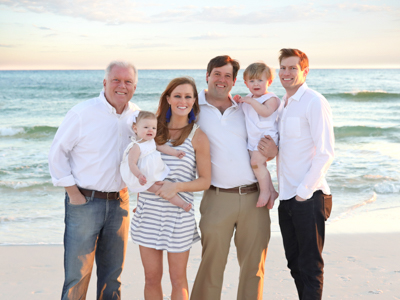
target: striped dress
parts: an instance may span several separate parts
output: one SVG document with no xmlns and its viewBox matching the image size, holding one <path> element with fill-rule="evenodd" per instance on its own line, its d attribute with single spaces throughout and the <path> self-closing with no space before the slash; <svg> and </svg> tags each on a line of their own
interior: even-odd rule
<svg viewBox="0 0 400 300">
<path fill-rule="evenodd" d="M 133 241 L 140 245 L 158 250 L 164 250 L 174 253 L 184 252 L 190 249 L 192 244 L 200 240 L 194 214 L 194 195 L 190 192 L 182 192 L 177 194 L 187 202 L 192 204 L 191 210 L 187 213 L 181 208 L 172 204 L 168 201 L 152 193 L 146 191 L 139 194 L 137 209 L 133 216 L 131 223 L 131 236 Z M 184 182 L 193 181 L 196 177 L 196 163 L 194 150 L 191 141 L 198 125 L 194 124 L 192 131 L 184 143 L 174 148 L 185 152 L 185 156 L 181 159 L 161 153 L 163 160 L 171 170 L 164 181 L 179 182 Z M 169 141 L 168 146 L 172 146 Z"/>
</svg>

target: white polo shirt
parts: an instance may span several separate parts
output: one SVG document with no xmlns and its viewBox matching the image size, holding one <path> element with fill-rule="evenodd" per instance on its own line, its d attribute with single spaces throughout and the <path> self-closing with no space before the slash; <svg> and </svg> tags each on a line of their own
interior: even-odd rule
<svg viewBox="0 0 400 300">
<path fill-rule="evenodd" d="M 77 185 L 83 188 L 106 192 L 117 192 L 126 186 L 121 177 L 119 168 L 123 153 L 130 141 L 130 136 L 134 135 L 132 124 L 128 124 L 128 119 L 138 107 L 130 101 L 120 116 L 117 114 L 115 108 L 109 105 L 102 91 L 99 96 L 74 106 L 67 114 L 56 133 L 49 154 L 49 168 L 53 184 L 64 187 Z"/>
<path fill-rule="evenodd" d="M 279 197 L 282 200 L 287 200 L 297 195 L 305 199 L 309 199 L 315 191 L 320 190 L 325 194 L 330 194 L 330 189 L 325 178 L 327 171 L 333 160 L 334 154 L 334 137 L 332 115 L 330 106 L 325 97 L 309 88 L 305 82 L 293 96 L 288 99 L 286 94 L 283 98 L 286 104 L 279 119 L 279 132 L 280 138 L 279 142 L 278 167 Z"/>
<path fill-rule="evenodd" d="M 256 179 L 250 165 L 250 157 L 247 148 L 247 136 L 244 113 L 239 105 L 229 96 L 233 106 L 227 108 L 222 115 L 220 110 L 207 102 L 205 95 L 206 90 L 203 90 L 199 95 L 200 112 L 197 123 L 208 138 L 210 142 L 210 148 L 212 168 L 212 173 L 211 184 L 217 187 L 224 188 L 231 188 L 255 183 Z"/>
</svg>

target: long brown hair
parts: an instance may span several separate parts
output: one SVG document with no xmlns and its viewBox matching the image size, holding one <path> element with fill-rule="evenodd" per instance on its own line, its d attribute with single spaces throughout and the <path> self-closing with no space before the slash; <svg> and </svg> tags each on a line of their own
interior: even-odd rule
<svg viewBox="0 0 400 300">
<path fill-rule="evenodd" d="M 169 104 L 167 100 L 167 96 L 169 97 L 175 88 L 181 85 L 186 84 L 190 84 L 193 89 L 193 93 L 195 100 L 193 107 L 193 111 L 196 119 L 200 111 L 200 108 L 198 102 L 198 95 L 194 79 L 190 77 L 180 77 L 172 80 L 168 85 L 165 90 L 162 94 L 160 98 L 158 109 L 156 113 L 157 117 L 157 133 L 155 138 L 156 144 L 162 145 L 166 143 L 170 138 L 169 130 L 166 119 L 166 115 L 169 108 Z M 179 138 L 171 142 L 174 147 L 175 146 L 181 145 L 184 141 L 189 135 L 193 127 L 195 120 L 181 129 L 181 134 Z"/>
</svg>

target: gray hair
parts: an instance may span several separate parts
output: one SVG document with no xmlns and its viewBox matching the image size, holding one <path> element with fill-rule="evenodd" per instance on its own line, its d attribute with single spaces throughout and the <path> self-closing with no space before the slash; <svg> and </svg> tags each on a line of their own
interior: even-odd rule
<svg viewBox="0 0 400 300">
<path fill-rule="evenodd" d="M 134 72 L 134 83 L 136 86 L 138 79 L 138 73 L 136 68 L 132 63 L 125 61 L 111 61 L 105 70 L 105 72 L 104 79 L 108 79 L 109 74 L 114 66 L 117 66 L 127 68 L 132 68 L 132 69 Z"/>
</svg>

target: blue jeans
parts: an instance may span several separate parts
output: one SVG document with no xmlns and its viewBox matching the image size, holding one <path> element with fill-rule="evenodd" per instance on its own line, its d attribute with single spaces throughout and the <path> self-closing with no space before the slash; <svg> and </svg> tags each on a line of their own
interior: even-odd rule
<svg viewBox="0 0 400 300">
<path fill-rule="evenodd" d="M 299 298 L 302 300 L 320 300 L 322 297 L 323 283 L 323 274 L 324 262 L 322 257 L 322 253 L 325 236 L 325 222 L 330 214 L 332 206 L 332 196 L 323 194 L 322 191 L 316 191 L 311 198 L 302 202 L 298 201 L 293 198 L 281 201 L 278 209 L 279 221 L 288 267 L 295 282 Z"/>
<path fill-rule="evenodd" d="M 90 197 L 86 197 L 87 203 L 80 205 L 75 205 L 71 204 L 67 193 L 65 199 L 64 267 L 65 273 L 65 280 L 62 293 L 62 299 L 85 299 L 92 270 L 94 259 L 96 259 L 97 271 L 97 299 L 121 299 L 121 283 L 120 278 L 123 267 L 127 244 L 129 225 L 129 193 L 121 193 L 121 198 L 117 200 L 109 200 Z"/>
</svg>

